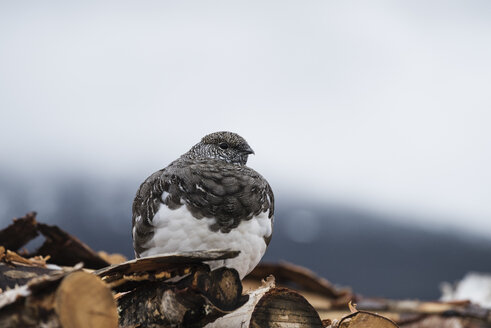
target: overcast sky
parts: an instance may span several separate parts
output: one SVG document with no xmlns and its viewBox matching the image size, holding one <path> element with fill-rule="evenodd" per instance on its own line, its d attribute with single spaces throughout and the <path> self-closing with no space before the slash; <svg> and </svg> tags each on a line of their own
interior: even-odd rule
<svg viewBox="0 0 491 328">
<path fill-rule="evenodd" d="M 248 163 L 267 178 L 277 191 L 330 202 L 342 202 L 384 213 L 402 213 L 448 226 L 459 226 L 491 236 L 491 1 L 114 1 L 4 1 L 0 3 L 0 166 L 23 179 L 35 179 L 50 172 L 80 172 L 117 177 L 128 175 L 145 177 L 177 157 L 209 132 L 228 130 L 240 133 L 257 153 Z"/>
</svg>

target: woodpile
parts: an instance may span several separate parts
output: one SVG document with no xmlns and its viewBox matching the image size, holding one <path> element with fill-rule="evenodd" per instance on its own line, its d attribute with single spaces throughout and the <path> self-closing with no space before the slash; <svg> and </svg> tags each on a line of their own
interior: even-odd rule
<svg viewBox="0 0 491 328">
<path fill-rule="evenodd" d="M 57 227 L 37 222 L 34 212 L 22 217 L 0 232 L 0 327 L 241 327 L 321 327 L 340 328 L 375 327 L 384 328 L 403 327 L 410 328 L 443 327 L 480 328 L 491 327 L 491 311 L 466 301 L 454 302 L 434 302 L 404 301 L 368 298 L 357 295 L 348 289 L 340 289 L 305 268 L 286 263 L 260 265 L 242 282 L 234 269 L 222 268 L 211 271 L 206 261 L 237 257 L 238 251 L 222 250 L 165 255 L 127 261 L 120 255 L 94 251 L 78 239 Z M 30 253 L 22 248 L 31 240 L 39 236 L 45 237 L 44 243 L 36 250 Z"/>
</svg>

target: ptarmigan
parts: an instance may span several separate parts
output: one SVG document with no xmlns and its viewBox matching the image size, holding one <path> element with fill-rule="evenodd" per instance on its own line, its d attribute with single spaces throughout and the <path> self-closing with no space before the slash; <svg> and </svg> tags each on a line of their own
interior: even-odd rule
<svg viewBox="0 0 491 328">
<path fill-rule="evenodd" d="M 141 184 L 133 203 L 133 243 L 136 256 L 143 257 L 160 254 L 200 250 L 223 249 L 239 250 L 240 254 L 236 258 L 210 262 L 211 269 L 224 266 L 236 269 L 242 279 L 256 266 L 264 254 L 271 239 L 274 213 L 274 196 L 271 188 L 266 180 L 254 170 L 246 166 L 248 155 L 254 153 L 246 141 L 237 134 L 229 132 L 217 132 L 205 136 L 187 152 L 165 168 L 154 173 Z"/>
</svg>

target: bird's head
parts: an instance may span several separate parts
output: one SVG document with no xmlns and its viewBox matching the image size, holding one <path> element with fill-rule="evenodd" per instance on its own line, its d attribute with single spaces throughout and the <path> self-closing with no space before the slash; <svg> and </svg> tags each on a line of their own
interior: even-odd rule
<svg viewBox="0 0 491 328">
<path fill-rule="evenodd" d="M 223 160 L 229 163 L 244 165 L 247 163 L 248 155 L 254 154 L 254 152 L 245 140 L 245 139 L 235 133 L 223 131 L 224 132 L 217 132 L 209 134 L 202 138 L 200 142 L 192 147 L 185 156 L 200 159 L 208 158 L 211 159 Z"/>
</svg>

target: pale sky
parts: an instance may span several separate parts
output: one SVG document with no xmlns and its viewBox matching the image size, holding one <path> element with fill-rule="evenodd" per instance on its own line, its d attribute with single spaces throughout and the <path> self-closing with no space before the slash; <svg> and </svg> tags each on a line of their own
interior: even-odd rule
<svg viewBox="0 0 491 328">
<path fill-rule="evenodd" d="M 0 3 L 0 166 L 34 180 L 45 173 L 81 171 L 97 175 L 146 177 L 183 153 L 207 133 L 224 129 L 240 133 L 256 151 L 248 164 L 264 175 L 279 192 L 327 202 L 340 202 L 387 214 L 414 215 L 415 221 L 462 228 L 491 237 L 491 6 L 490 1 L 109 1 L 75 2 L 4 1 Z"/>
</svg>

